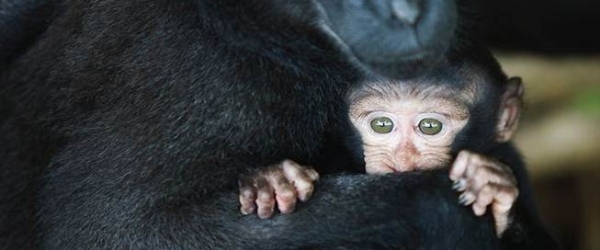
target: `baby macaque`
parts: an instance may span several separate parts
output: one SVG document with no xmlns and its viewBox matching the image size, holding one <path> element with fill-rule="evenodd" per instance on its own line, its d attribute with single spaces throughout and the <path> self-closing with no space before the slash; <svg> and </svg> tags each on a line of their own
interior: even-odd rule
<svg viewBox="0 0 600 250">
<path fill-rule="evenodd" d="M 491 157 L 465 149 L 469 148 L 477 150 L 482 141 L 488 146 L 509 141 L 517 126 L 523 91 L 520 78 L 510 78 L 501 89 L 505 93 L 493 95 L 486 76 L 473 70 L 463 70 L 451 74 L 454 83 L 441 77 L 428 77 L 407 81 L 381 81 L 365 83 L 358 89 L 352 91 L 348 97 L 350 120 L 362 140 L 365 169 L 368 174 L 383 174 L 396 172 L 421 171 L 450 165 L 450 179 L 454 181 L 454 188 L 462 193 L 459 197 L 460 204 L 471 205 L 475 215 L 482 216 L 489 205 L 494 217 L 498 235 L 505 231 L 510 222 L 509 213 L 518 195 L 516 180 L 510 168 Z M 286 160 L 281 163 L 261 169 L 255 175 L 240 178 L 240 200 L 242 213 L 247 214 L 257 212 L 259 217 L 267 218 L 272 215 L 276 204 L 281 213 L 293 212 L 297 199 L 304 202 L 312 195 L 314 181 L 318 180 L 318 173 L 311 168 L 300 165 L 290 160 Z M 493 114 L 473 113 L 476 105 L 488 105 Z M 459 78 L 462 82 L 456 83 L 456 74 L 469 74 Z"/>
</svg>

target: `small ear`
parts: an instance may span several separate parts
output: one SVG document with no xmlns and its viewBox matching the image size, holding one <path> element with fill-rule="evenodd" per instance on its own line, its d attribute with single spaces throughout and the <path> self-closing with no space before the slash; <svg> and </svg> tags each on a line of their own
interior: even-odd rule
<svg viewBox="0 0 600 250">
<path fill-rule="evenodd" d="M 522 106 L 522 99 L 524 91 L 521 79 L 520 77 L 512 77 L 508 80 L 506 89 L 502 96 L 498 122 L 496 130 L 496 142 L 505 142 L 510 140 L 517 129 Z"/>
</svg>

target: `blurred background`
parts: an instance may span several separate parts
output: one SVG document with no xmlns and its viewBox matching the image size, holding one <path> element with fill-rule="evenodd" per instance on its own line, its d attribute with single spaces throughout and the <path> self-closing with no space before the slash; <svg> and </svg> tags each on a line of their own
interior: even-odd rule
<svg viewBox="0 0 600 250">
<path fill-rule="evenodd" d="M 511 76 L 521 76 L 525 84 L 525 110 L 515 142 L 527 161 L 537 198 L 538 205 L 544 220 L 566 249 L 600 250 L 600 0 L 487 0 L 485 20 L 486 38 L 507 74 Z"/>
</svg>

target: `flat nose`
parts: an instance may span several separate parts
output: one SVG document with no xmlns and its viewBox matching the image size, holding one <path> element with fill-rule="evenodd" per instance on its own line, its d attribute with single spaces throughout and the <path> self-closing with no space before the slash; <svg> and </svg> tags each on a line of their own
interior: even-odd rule
<svg viewBox="0 0 600 250">
<path fill-rule="evenodd" d="M 405 143 L 405 144 L 398 146 L 394 155 L 393 161 L 395 166 L 393 168 L 397 171 L 401 172 L 408 171 L 412 171 L 417 169 L 417 161 L 420 156 L 418 151 L 415 146 L 411 143 Z"/>
</svg>

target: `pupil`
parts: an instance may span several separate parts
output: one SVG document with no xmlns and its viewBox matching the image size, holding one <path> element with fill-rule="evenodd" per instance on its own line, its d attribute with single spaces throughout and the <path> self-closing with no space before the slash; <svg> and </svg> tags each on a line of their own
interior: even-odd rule
<svg viewBox="0 0 600 250">
<path fill-rule="evenodd" d="M 391 125 L 389 122 L 380 120 L 378 121 L 377 121 L 376 125 L 382 127 L 388 126 Z"/>
</svg>

